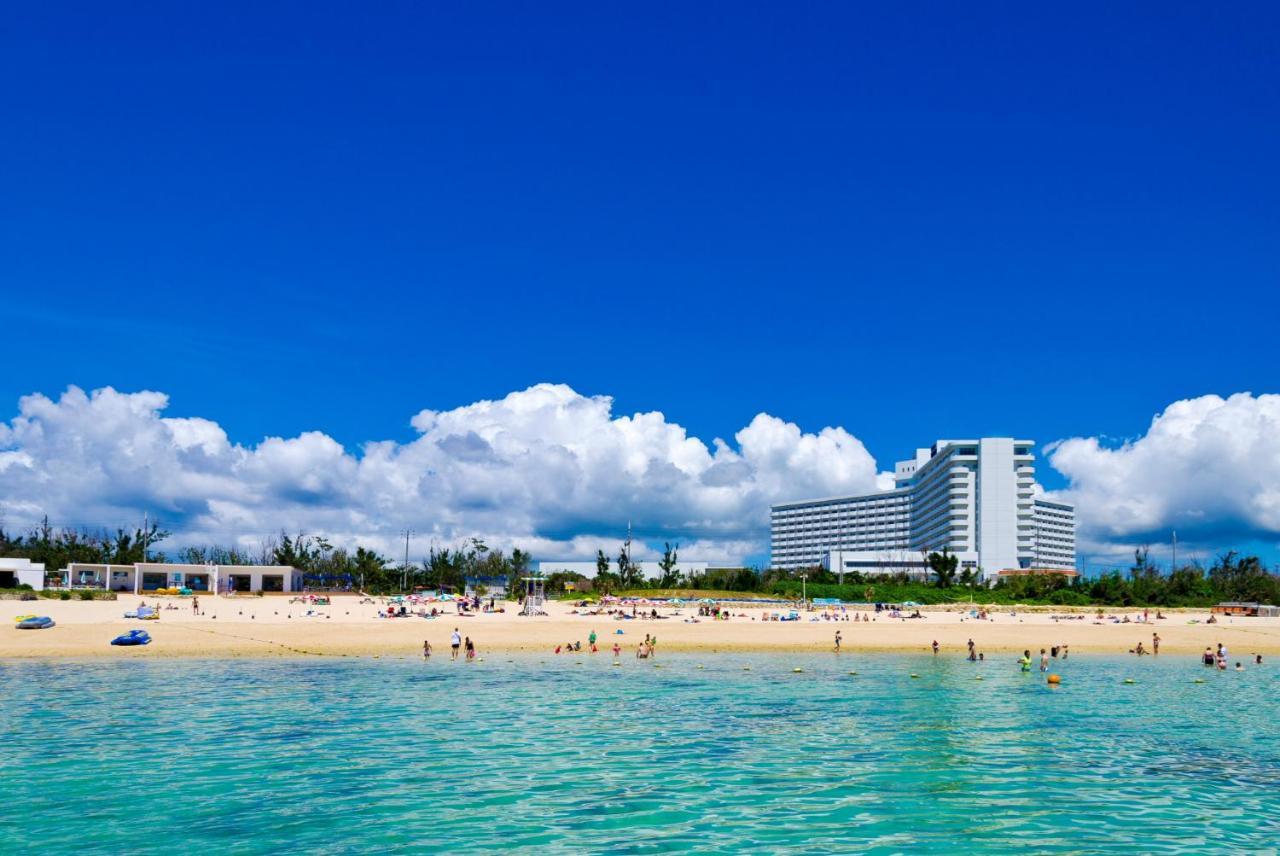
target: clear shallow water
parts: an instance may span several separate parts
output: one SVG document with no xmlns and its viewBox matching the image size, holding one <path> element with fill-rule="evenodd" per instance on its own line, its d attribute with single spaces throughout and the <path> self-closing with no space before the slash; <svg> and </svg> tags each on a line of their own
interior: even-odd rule
<svg viewBox="0 0 1280 856">
<path fill-rule="evenodd" d="M 1057 690 L 1006 662 L 899 656 L 663 655 L 660 668 L 625 657 L 620 668 L 605 656 L 488 658 L 481 663 L 351 660 L 0 663 L 0 718 L 4 731 L 0 798 L 0 850 L 25 841 L 52 852 L 274 853 L 290 849 L 323 852 L 536 850 L 570 852 L 780 851 L 983 852 L 1029 849 L 1040 852 L 1267 850 L 1280 844 L 1280 676 L 1274 665 L 1218 675 L 1187 658 L 1075 658 L 1055 666 L 1065 681 Z"/>
</svg>

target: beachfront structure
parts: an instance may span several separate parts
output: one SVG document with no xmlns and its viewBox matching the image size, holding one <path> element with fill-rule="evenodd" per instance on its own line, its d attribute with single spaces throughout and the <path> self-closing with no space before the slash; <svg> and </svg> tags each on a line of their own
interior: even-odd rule
<svg viewBox="0 0 1280 856">
<path fill-rule="evenodd" d="M 914 458 L 896 463 L 893 489 L 867 495 L 828 498 L 778 504 L 771 508 L 771 563 L 774 568 L 793 569 L 821 566 L 838 573 L 887 574 L 905 573 L 917 577 L 928 577 L 927 554 L 946 548 L 959 559 L 960 565 L 993 580 L 1002 569 L 1073 569 L 1075 565 L 1075 516 L 1072 504 L 1043 498 L 1034 478 L 1033 441 L 1004 438 L 983 438 L 966 440 L 939 440 L 928 449 L 917 449 Z"/>
<path fill-rule="evenodd" d="M 539 575 L 548 576 L 555 573 L 576 573 L 589 578 L 594 578 L 598 571 L 595 561 L 539 561 L 538 566 Z M 705 573 L 710 565 L 707 561 L 678 561 L 672 569 L 686 577 L 699 576 Z M 663 572 L 657 561 L 642 561 L 634 563 L 642 575 L 648 578 L 661 576 Z M 608 571 L 616 575 L 620 569 L 616 561 L 610 561 Z"/>
<path fill-rule="evenodd" d="M 166 588 L 188 589 L 195 593 L 225 593 L 294 592 L 303 589 L 303 576 L 300 570 L 286 566 L 215 565 L 158 563 L 109 564 L 72 563 L 56 576 L 58 584 L 63 587 L 97 589 L 139 594 Z"/>
<path fill-rule="evenodd" d="M 0 588 L 14 588 L 24 585 L 29 586 L 34 590 L 43 590 L 45 582 L 45 567 L 43 563 L 37 563 L 25 558 L 0 558 Z"/>
<path fill-rule="evenodd" d="M 496 598 L 506 598 L 510 583 L 508 576 L 471 576 L 464 578 L 464 594 L 468 596 L 477 596 L 483 588 L 484 596 Z"/>
</svg>

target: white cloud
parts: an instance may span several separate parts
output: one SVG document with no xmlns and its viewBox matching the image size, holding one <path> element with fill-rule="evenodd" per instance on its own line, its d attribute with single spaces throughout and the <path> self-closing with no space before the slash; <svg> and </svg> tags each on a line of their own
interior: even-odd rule
<svg viewBox="0 0 1280 856">
<path fill-rule="evenodd" d="M 1057 494 L 1076 502 L 1081 539 L 1087 549 L 1099 553 L 1115 553 L 1121 544 L 1168 541 L 1171 530 L 1178 530 L 1180 540 L 1214 550 L 1252 539 L 1274 539 L 1280 532 L 1280 396 L 1242 393 L 1225 398 L 1213 395 L 1175 402 L 1155 417 L 1144 436 L 1107 449 L 1098 437 L 1068 439 L 1045 447 L 1051 465 L 1069 479 L 1069 487 Z"/>
<path fill-rule="evenodd" d="M 873 490 L 878 486 L 875 463 L 860 441 L 839 427 L 805 434 L 796 425 L 762 413 L 734 436 L 734 445 L 717 438 L 706 444 L 658 412 L 615 416 L 610 397 L 584 397 L 565 385 L 541 384 L 494 401 L 481 401 L 449 411 L 423 410 L 410 420 L 421 436 L 409 443 L 369 442 L 354 455 L 323 433 L 312 431 L 290 438 L 268 437 L 252 447 L 235 443 L 210 419 L 165 417 L 168 397 L 158 392 L 122 393 L 108 387 L 88 394 L 72 386 L 56 401 L 39 394 L 21 398 L 17 417 L 0 427 L 0 509 L 10 527 L 47 513 L 52 521 L 78 525 L 130 525 L 146 508 L 190 541 L 252 544 L 281 528 L 327 534 L 337 542 L 373 546 L 398 556 L 395 533 L 406 525 L 445 544 L 475 535 L 506 548 L 516 544 L 547 558 L 590 557 L 599 546 L 615 552 L 629 520 L 651 545 L 680 540 L 685 557 L 728 561 L 767 551 L 768 505 L 779 500 Z"/>
</svg>

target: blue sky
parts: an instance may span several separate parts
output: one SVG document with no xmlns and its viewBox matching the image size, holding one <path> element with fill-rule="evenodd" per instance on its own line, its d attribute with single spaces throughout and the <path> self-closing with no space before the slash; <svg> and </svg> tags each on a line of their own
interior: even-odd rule
<svg viewBox="0 0 1280 856">
<path fill-rule="evenodd" d="M 1277 392 L 1280 152 L 1280 11 L 1272 4 L 1079 6 L 1058 10 L 1003 4 L 974 8 L 671 4 L 625 10 L 597 4 L 292 4 L 193 7 L 33 4 L 10 10 L 0 42 L 7 133 L 0 149 L 5 204 L 0 205 L 0 311 L 18 335 L 0 382 L 8 420 L 25 394 L 59 395 L 67 386 L 167 393 L 167 415 L 213 419 L 238 445 L 321 430 L 355 454 L 367 440 L 414 441 L 410 418 L 423 408 L 444 411 L 548 382 L 613 399 L 613 414 L 658 411 L 704 441 L 731 436 L 764 410 L 809 432 L 843 425 L 883 467 L 936 437 L 1015 434 L 1044 442 L 1067 437 L 1138 438 L 1169 404 L 1202 395 Z M 1049 488 L 1067 480 L 1042 466 Z"/>
</svg>

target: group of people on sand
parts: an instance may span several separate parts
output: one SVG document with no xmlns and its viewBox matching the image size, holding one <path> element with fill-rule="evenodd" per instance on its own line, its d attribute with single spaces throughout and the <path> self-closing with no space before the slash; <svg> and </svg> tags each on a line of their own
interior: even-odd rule
<svg viewBox="0 0 1280 856">
<path fill-rule="evenodd" d="M 1134 649 L 1130 649 L 1129 653 L 1139 656 L 1152 655 L 1158 655 L 1161 638 L 1157 632 L 1153 632 L 1152 637 L 1151 650 L 1147 650 L 1144 646 L 1143 642 L 1139 641 Z"/>
<path fill-rule="evenodd" d="M 563 651 L 566 653 L 582 652 L 582 645 L 581 641 L 575 641 L 556 646 L 554 653 L 559 654 Z M 590 653 L 596 653 L 598 652 L 596 631 L 592 630 L 588 637 L 588 644 Z M 620 650 L 616 644 L 615 649 Z"/>
<path fill-rule="evenodd" d="M 459 657 L 460 653 L 464 656 L 466 661 L 472 661 L 476 659 L 476 646 L 469 636 L 464 637 L 460 634 L 459 629 L 455 628 L 450 638 L 451 659 L 456 661 Z M 423 659 L 430 659 L 433 649 L 429 640 L 423 640 Z"/>
</svg>

